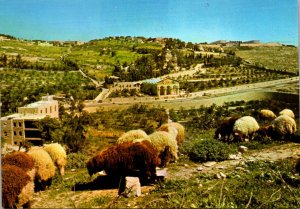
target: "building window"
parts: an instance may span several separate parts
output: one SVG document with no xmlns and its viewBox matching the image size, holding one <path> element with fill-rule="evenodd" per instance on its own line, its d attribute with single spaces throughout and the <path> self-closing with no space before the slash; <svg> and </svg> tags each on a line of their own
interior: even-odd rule
<svg viewBox="0 0 300 209">
<path fill-rule="evenodd" d="M 47 115 L 47 108 L 45 108 L 45 112 Z"/>
<path fill-rule="evenodd" d="M 52 106 L 50 106 L 50 115 L 52 112 Z"/>
<path fill-rule="evenodd" d="M 13 124 L 15 128 L 17 125 L 17 123 L 15 122 Z"/>
<path fill-rule="evenodd" d="M 17 136 L 17 132 L 15 130 L 14 132 L 14 136 Z"/>
<path fill-rule="evenodd" d="M 20 121 L 19 123 L 19 127 L 22 127 L 22 123 Z"/>
<path fill-rule="evenodd" d="M 41 115 L 42 114 L 42 110 L 40 110 Z"/>
<path fill-rule="evenodd" d="M 4 131 L 4 135 L 6 138 L 8 134 L 7 131 Z"/>
<path fill-rule="evenodd" d="M 22 136 L 22 131 L 19 131 L 19 135 Z"/>
<path fill-rule="evenodd" d="M 56 104 L 54 107 L 54 111 L 56 112 Z"/>
</svg>

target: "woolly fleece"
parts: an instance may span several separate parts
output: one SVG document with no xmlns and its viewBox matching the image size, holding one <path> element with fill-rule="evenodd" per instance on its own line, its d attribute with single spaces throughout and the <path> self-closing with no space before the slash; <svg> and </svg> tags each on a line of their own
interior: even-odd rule
<svg viewBox="0 0 300 209">
<path fill-rule="evenodd" d="M 45 181 L 51 178 L 55 175 L 55 166 L 49 154 L 43 148 L 39 147 L 37 148 L 31 148 L 28 152 L 29 155 L 33 158 L 36 170 L 36 177 L 38 180 L 42 180 Z"/>
<path fill-rule="evenodd" d="M 272 126 L 276 134 L 277 134 L 281 136 L 289 135 L 294 134 L 296 133 L 297 129 L 296 123 L 294 119 L 287 115 L 282 115 L 278 117 L 273 121 Z"/>
<path fill-rule="evenodd" d="M 183 127 L 180 123 L 172 122 L 170 123 L 164 124 L 158 128 L 158 131 L 163 131 L 168 132 L 172 134 L 176 133 L 172 130 L 173 126 L 177 131 L 176 138 L 178 145 L 182 145 L 184 141 L 185 135 L 185 130 L 184 125 Z"/>
<path fill-rule="evenodd" d="M 282 110 L 280 113 L 279 111 L 279 115 L 286 115 L 292 118 L 295 118 L 295 116 L 292 110 L 288 109 L 286 109 Z"/>
<path fill-rule="evenodd" d="M 276 117 L 276 116 L 273 111 L 267 109 L 264 109 L 260 110 L 260 113 L 261 117 L 268 119 L 275 119 Z"/>
<path fill-rule="evenodd" d="M 170 148 L 173 159 L 173 160 L 177 160 L 178 158 L 178 147 L 176 139 L 174 139 L 172 135 L 167 132 L 161 131 L 156 131 L 147 137 L 143 139 L 146 140 L 150 141 L 153 145 L 159 152 L 163 152 L 168 145 Z"/>
<path fill-rule="evenodd" d="M 29 176 L 25 171 L 18 167 L 14 165 L 9 165 L 7 164 L 2 166 L 2 207 L 7 208 L 12 208 L 16 206 L 21 206 L 31 200 L 34 190 L 34 186 Z"/>
<path fill-rule="evenodd" d="M 133 141 L 137 139 L 139 139 L 147 137 L 147 135 L 143 130 L 139 129 L 137 130 L 131 130 L 125 133 L 117 140 L 117 144 L 121 144 L 120 143 Z"/>
<path fill-rule="evenodd" d="M 257 122 L 254 117 L 249 116 L 245 116 L 243 117 L 242 117 L 236 121 L 233 127 L 233 133 L 236 133 L 241 134 L 247 137 L 248 136 L 251 134 L 252 134 L 258 130 L 259 128 L 259 126 Z"/>
<path fill-rule="evenodd" d="M 10 165 L 14 165 L 20 168 L 24 171 L 30 176 L 31 180 L 33 180 L 35 175 L 35 171 L 34 162 L 31 156 L 30 157 L 27 153 L 16 151 L 13 152 L 8 154 L 7 154 L 2 161 L 2 165 L 8 164 Z"/>
<path fill-rule="evenodd" d="M 64 175 L 64 167 L 66 166 L 67 162 L 67 155 L 65 149 L 60 144 L 56 143 L 51 143 L 53 144 L 45 144 L 44 146 L 44 150 L 48 152 L 48 153 L 52 159 L 54 163 L 59 169 L 59 171 L 60 175 Z"/>
<path fill-rule="evenodd" d="M 94 157 L 89 160 L 87 164 L 87 168 L 90 175 L 100 171 L 104 170 L 108 175 L 118 177 L 125 176 L 138 169 L 142 178 L 153 177 L 153 179 L 156 175 L 156 167 L 161 163 L 158 157 L 158 153 L 150 143 L 146 141 L 144 141 L 140 143 L 126 142 L 115 145 L 103 151 Z"/>
</svg>

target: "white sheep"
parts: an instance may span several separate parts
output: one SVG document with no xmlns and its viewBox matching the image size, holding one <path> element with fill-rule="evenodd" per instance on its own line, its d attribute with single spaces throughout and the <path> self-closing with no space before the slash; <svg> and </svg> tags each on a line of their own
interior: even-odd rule
<svg viewBox="0 0 300 209">
<path fill-rule="evenodd" d="M 164 124 L 157 129 L 159 131 L 165 131 L 170 133 L 177 136 L 176 137 L 176 138 L 178 145 L 179 146 L 183 144 L 185 136 L 185 130 L 184 126 L 183 126 L 179 123 L 175 122 L 172 122 Z"/>
<path fill-rule="evenodd" d="M 272 119 L 272 120 L 276 118 L 276 116 L 273 111 L 267 109 L 264 109 L 260 110 L 260 116 L 264 119 Z"/>
<path fill-rule="evenodd" d="M 167 146 L 168 147 L 170 148 L 171 156 L 172 159 L 170 160 L 176 161 L 178 158 L 178 147 L 176 139 L 173 135 L 167 132 L 163 131 L 156 131 L 145 138 L 142 140 L 147 140 L 151 142 L 156 149 L 160 152 L 164 152 Z"/>
<path fill-rule="evenodd" d="M 143 130 L 139 129 L 137 130 L 131 130 L 125 133 L 117 140 L 117 144 L 121 144 L 120 143 L 133 141 L 137 139 L 139 139 L 147 137 L 147 135 Z"/>
<path fill-rule="evenodd" d="M 59 169 L 59 173 L 62 177 L 64 174 L 64 169 L 67 163 L 67 155 L 65 150 L 63 146 L 57 143 L 52 143 L 50 144 L 45 144 L 44 146 L 44 150 L 47 151 L 54 163 L 58 168 Z"/>
<path fill-rule="evenodd" d="M 296 133 L 297 129 L 296 123 L 294 119 L 287 115 L 282 115 L 278 117 L 272 122 L 271 128 L 272 126 L 271 133 L 272 138 L 278 139 L 282 139 L 286 138 L 287 139 L 292 136 Z"/>
<path fill-rule="evenodd" d="M 235 139 L 241 140 L 245 139 L 245 141 L 248 137 L 248 139 L 252 139 L 253 135 L 259 128 L 259 126 L 255 118 L 254 118 L 250 116 L 246 116 L 242 117 L 235 122 L 233 127 L 233 131 Z"/>
<path fill-rule="evenodd" d="M 286 109 L 282 110 L 280 113 L 279 111 L 279 115 L 286 115 L 292 118 L 295 118 L 295 116 L 292 110 L 288 109 Z"/>
<path fill-rule="evenodd" d="M 28 155 L 32 157 L 33 159 L 36 171 L 35 182 L 35 191 L 45 190 L 46 187 L 51 185 L 52 179 L 54 177 L 55 173 L 55 166 L 53 161 L 47 151 L 46 151 L 41 147 L 33 147 L 28 151 Z"/>
</svg>

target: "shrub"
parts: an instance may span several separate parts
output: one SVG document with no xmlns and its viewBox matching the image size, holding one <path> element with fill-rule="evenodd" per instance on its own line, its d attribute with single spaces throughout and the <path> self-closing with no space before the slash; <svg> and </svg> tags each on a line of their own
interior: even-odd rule
<svg viewBox="0 0 300 209">
<path fill-rule="evenodd" d="M 201 139 L 196 139 L 187 144 L 186 147 L 185 151 L 186 153 L 192 161 L 196 162 L 217 161 L 222 161 L 228 159 L 229 155 L 229 154 L 233 153 L 233 150 L 229 145 L 213 139 L 209 139 L 205 140 Z"/>
<path fill-rule="evenodd" d="M 86 162 L 88 161 L 88 157 L 85 155 L 81 153 L 70 153 L 67 158 L 68 158 L 68 162 L 66 168 L 71 169 L 85 168 L 86 166 Z"/>
</svg>

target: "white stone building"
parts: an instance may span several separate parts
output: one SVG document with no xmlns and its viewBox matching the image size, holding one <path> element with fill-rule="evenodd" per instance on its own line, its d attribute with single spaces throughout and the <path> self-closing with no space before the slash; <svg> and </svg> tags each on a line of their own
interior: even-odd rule
<svg viewBox="0 0 300 209">
<path fill-rule="evenodd" d="M 1 117 L 1 140 L 8 144 L 15 145 L 23 144 L 28 141 L 42 141 L 41 134 L 35 125 L 34 122 L 42 119 L 48 116 L 51 118 L 59 118 L 59 110 L 58 101 L 53 99 L 53 96 L 46 96 L 41 98 L 43 100 L 33 103 L 29 104 L 23 107 L 19 107 L 17 113 L 3 117 Z"/>
</svg>

